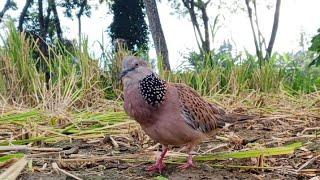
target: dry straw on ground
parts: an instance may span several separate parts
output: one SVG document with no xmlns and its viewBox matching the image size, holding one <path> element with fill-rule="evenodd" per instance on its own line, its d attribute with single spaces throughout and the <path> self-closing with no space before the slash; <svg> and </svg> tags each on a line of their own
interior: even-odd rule
<svg viewBox="0 0 320 180">
<path fill-rule="evenodd" d="M 1 149 L 0 166 L 4 169 L 11 166 L 19 159 L 23 157 L 32 162 L 23 173 L 25 177 L 47 173 L 55 174 L 54 170 L 66 175 L 73 175 L 78 178 L 84 177 L 86 171 L 81 171 L 85 169 L 97 174 L 108 171 L 108 169 L 116 168 L 120 173 L 130 171 L 132 177 L 140 177 L 142 172 L 132 171 L 132 168 L 141 169 L 145 164 L 154 160 L 156 156 L 155 151 L 160 147 L 150 140 L 141 130 L 136 122 L 128 118 L 121 108 L 120 104 L 109 102 L 102 102 L 99 111 L 91 112 L 86 111 L 80 112 L 71 111 L 66 113 L 60 114 L 49 113 L 38 109 L 28 109 L 10 106 L 1 106 L 0 127 L 0 139 Z M 318 137 L 320 133 L 320 93 L 316 93 L 294 97 L 282 93 L 275 95 L 252 92 L 235 96 L 222 94 L 217 94 L 207 100 L 217 103 L 231 112 L 259 115 L 257 119 L 242 123 L 238 123 L 218 132 L 216 136 L 200 145 L 196 151 L 199 155 L 196 159 L 200 170 L 207 165 L 211 168 L 222 168 L 221 172 L 242 169 L 244 174 L 253 170 L 260 172 L 268 171 L 273 173 L 271 177 L 313 177 L 320 174 L 320 145 L 320 141 Z M 167 160 L 173 169 L 168 175 L 175 175 L 174 165 L 182 162 L 185 156 L 184 151 L 177 147 L 173 147 Z"/>
</svg>

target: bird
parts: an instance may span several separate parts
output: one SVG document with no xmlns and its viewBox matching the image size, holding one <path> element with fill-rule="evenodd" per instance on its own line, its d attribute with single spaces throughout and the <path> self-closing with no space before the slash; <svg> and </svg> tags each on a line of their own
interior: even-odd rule
<svg viewBox="0 0 320 180">
<path fill-rule="evenodd" d="M 123 84 L 124 96 L 124 109 L 127 114 L 139 123 L 143 131 L 152 139 L 162 145 L 162 151 L 160 156 L 155 163 L 147 168 L 148 171 L 158 171 L 161 173 L 165 168 L 164 159 L 170 145 L 186 147 L 188 154 L 187 162 L 179 167 L 182 170 L 194 167 L 193 157 L 195 154 L 193 150 L 196 146 L 216 132 L 216 130 L 221 129 L 231 122 L 244 120 L 252 118 L 251 116 L 243 115 L 228 114 L 225 110 L 215 104 L 208 102 L 198 94 L 196 90 L 182 83 L 170 83 L 162 79 L 149 67 L 147 62 L 136 56 L 125 56 L 122 61 L 122 72 L 119 74 Z"/>
</svg>

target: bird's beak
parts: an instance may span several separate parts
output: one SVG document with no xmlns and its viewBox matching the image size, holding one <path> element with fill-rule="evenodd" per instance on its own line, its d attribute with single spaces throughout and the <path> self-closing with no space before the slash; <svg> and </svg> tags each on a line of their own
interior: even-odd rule
<svg viewBox="0 0 320 180">
<path fill-rule="evenodd" d="M 119 76 L 121 80 L 128 72 L 129 72 L 135 69 L 135 67 L 127 69 L 126 69 L 121 72 Z"/>
</svg>

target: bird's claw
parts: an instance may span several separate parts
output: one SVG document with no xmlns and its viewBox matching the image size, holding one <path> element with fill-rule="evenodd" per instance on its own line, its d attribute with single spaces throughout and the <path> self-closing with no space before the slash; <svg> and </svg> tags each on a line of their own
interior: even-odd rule
<svg viewBox="0 0 320 180">
<path fill-rule="evenodd" d="M 147 168 L 147 171 L 152 172 L 158 171 L 160 174 L 162 173 L 166 166 L 165 165 L 163 162 L 157 162 L 156 164 L 152 165 Z"/>
<path fill-rule="evenodd" d="M 178 168 L 181 170 L 186 170 L 193 167 L 197 167 L 191 162 L 188 162 L 184 164 L 179 166 Z"/>
</svg>

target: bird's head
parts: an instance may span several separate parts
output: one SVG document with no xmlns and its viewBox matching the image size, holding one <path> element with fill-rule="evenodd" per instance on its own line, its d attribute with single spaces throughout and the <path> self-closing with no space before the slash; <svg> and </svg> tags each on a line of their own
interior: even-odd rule
<svg viewBox="0 0 320 180">
<path fill-rule="evenodd" d="M 148 75 L 152 74 L 152 71 L 148 66 L 147 62 L 137 57 L 133 56 L 127 56 L 123 58 L 122 71 L 120 75 L 120 77 L 122 80 L 125 86 L 126 86 L 132 83 L 137 82 L 142 79 Z"/>
</svg>

